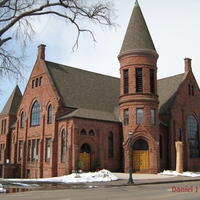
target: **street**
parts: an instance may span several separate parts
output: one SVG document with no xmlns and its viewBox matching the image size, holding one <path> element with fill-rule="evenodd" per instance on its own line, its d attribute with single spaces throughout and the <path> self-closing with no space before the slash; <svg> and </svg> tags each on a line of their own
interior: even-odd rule
<svg viewBox="0 0 200 200">
<path fill-rule="evenodd" d="M 170 183 L 160 184 L 138 185 L 130 185 L 118 187 L 106 187 L 78 189 L 69 189 L 53 190 L 33 191 L 14 193 L 0 194 L 0 200 L 9 200 L 13 199 L 18 200 L 40 200 L 44 199 L 53 200 L 123 200 L 147 200 L 156 199 L 160 200 L 161 199 L 165 200 L 166 199 L 175 200 L 179 199 L 180 200 L 186 200 L 190 199 L 197 200 L 200 198 L 200 181 L 192 181 L 194 182 Z"/>
</svg>

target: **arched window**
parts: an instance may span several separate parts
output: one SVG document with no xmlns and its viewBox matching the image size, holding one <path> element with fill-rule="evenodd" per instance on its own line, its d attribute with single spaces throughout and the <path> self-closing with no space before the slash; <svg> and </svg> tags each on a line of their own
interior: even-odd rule
<svg viewBox="0 0 200 200">
<path fill-rule="evenodd" d="M 21 128 L 24 128 L 24 112 L 22 112 L 21 115 Z"/>
<path fill-rule="evenodd" d="M 189 83 L 188 88 L 188 94 L 191 95 L 191 87 Z"/>
<path fill-rule="evenodd" d="M 81 147 L 80 153 L 90 153 L 91 152 L 90 147 L 87 143 L 84 143 Z"/>
<path fill-rule="evenodd" d="M 36 87 L 35 86 L 35 80 L 32 80 L 32 88 Z"/>
<path fill-rule="evenodd" d="M 133 148 L 135 150 L 148 150 L 149 149 L 148 145 L 144 140 L 140 139 L 138 140 L 134 143 Z"/>
<path fill-rule="evenodd" d="M 61 162 L 65 162 L 66 158 L 66 132 L 64 128 L 62 131 L 62 135 L 61 138 L 62 136 L 61 141 L 62 139 L 61 144 Z"/>
<path fill-rule="evenodd" d="M 34 103 L 31 111 L 31 126 L 35 126 L 40 125 L 40 105 L 38 101 L 34 101 L 36 102 Z"/>
<path fill-rule="evenodd" d="M 43 85 L 42 84 L 42 77 L 40 77 L 39 82 L 39 86 Z"/>
<path fill-rule="evenodd" d="M 35 88 L 36 87 L 38 87 L 38 78 L 36 78 Z"/>
<path fill-rule="evenodd" d="M 189 148 L 190 158 L 198 158 L 199 156 L 199 132 L 198 123 L 196 119 L 193 115 L 190 115 L 187 121 L 188 134 L 188 138 Z"/>
<path fill-rule="evenodd" d="M 89 132 L 89 136 L 94 136 L 94 131 L 91 129 Z"/>
<path fill-rule="evenodd" d="M 192 84 L 191 89 L 191 93 L 193 97 L 194 95 L 194 86 Z"/>
<path fill-rule="evenodd" d="M 50 104 L 48 108 L 48 124 L 51 124 L 52 122 L 52 105 Z"/>
<path fill-rule="evenodd" d="M 85 129 L 82 129 L 81 131 L 81 135 L 86 135 L 86 133 Z"/>
<path fill-rule="evenodd" d="M 113 133 L 111 132 L 109 132 L 108 139 L 108 158 L 113 158 Z"/>
</svg>

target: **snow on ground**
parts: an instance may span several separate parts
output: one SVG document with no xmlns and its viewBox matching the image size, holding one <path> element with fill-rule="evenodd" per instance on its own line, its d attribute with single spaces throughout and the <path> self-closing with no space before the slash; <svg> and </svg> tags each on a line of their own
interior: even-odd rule
<svg viewBox="0 0 200 200">
<path fill-rule="evenodd" d="M 6 193 L 6 191 L 7 190 L 3 189 L 3 185 L 1 184 L 0 184 L 0 193 Z"/>
<path fill-rule="evenodd" d="M 163 174 L 164 175 L 179 176 L 196 177 L 200 177 L 200 172 L 192 172 L 186 171 L 188 172 L 179 173 L 175 171 L 171 170 L 165 170 L 161 173 L 158 173 L 162 175 Z"/>
<path fill-rule="evenodd" d="M 104 169 L 97 172 L 92 172 L 76 174 L 77 173 L 71 173 L 73 174 L 57 177 L 48 178 L 30 179 L 10 179 L 8 180 L 18 182 L 23 181 L 30 181 L 45 182 L 43 181 L 54 182 L 71 183 L 78 183 L 95 182 L 102 182 L 118 180 L 119 179 L 110 172 L 110 171 Z"/>
</svg>

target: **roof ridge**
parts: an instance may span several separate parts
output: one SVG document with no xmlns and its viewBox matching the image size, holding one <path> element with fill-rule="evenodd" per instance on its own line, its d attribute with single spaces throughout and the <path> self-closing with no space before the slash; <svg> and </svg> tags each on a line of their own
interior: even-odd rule
<svg viewBox="0 0 200 200">
<path fill-rule="evenodd" d="M 97 72 L 90 71 L 88 70 L 75 67 L 63 64 L 50 61 L 45 60 L 45 62 L 54 64 L 66 67 L 76 70 L 78 70 L 89 73 L 99 75 L 106 77 L 111 77 L 112 78 L 119 79 L 121 78 L 117 77 L 105 74 Z"/>
</svg>

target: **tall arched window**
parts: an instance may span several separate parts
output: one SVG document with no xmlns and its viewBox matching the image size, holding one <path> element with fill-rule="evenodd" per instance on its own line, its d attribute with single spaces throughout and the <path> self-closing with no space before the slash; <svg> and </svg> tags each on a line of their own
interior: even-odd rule
<svg viewBox="0 0 200 200">
<path fill-rule="evenodd" d="M 62 137 L 61 141 L 62 139 L 61 144 L 61 162 L 65 162 L 66 158 L 66 132 L 64 128 L 62 131 Z"/>
<path fill-rule="evenodd" d="M 52 122 L 52 105 L 50 104 L 48 108 L 48 124 L 51 124 Z"/>
<path fill-rule="evenodd" d="M 24 112 L 22 112 L 21 115 L 21 128 L 24 128 Z"/>
<path fill-rule="evenodd" d="M 187 121 L 188 134 L 188 138 L 189 148 L 190 158 L 198 158 L 199 156 L 199 132 L 198 123 L 196 119 L 193 115 L 190 115 Z"/>
<path fill-rule="evenodd" d="M 40 125 L 40 105 L 38 101 L 34 101 L 36 102 L 34 103 L 31 111 L 31 126 L 35 126 Z"/>
<path fill-rule="evenodd" d="M 109 132 L 108 139 L 108 156 L 109 158 L 113 158 L 113 133 L 111 132 Z"/>
</svg>

